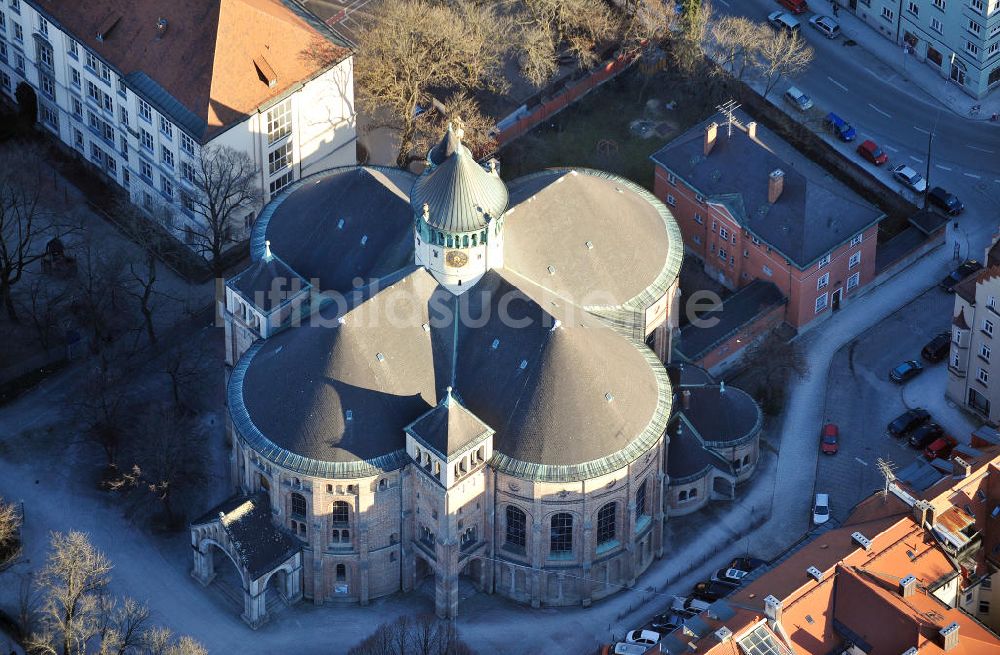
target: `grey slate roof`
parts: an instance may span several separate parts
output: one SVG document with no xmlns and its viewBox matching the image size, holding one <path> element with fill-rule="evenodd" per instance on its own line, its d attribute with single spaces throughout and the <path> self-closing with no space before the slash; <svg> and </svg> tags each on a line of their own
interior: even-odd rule
<svg viewBox="0 0 1000 655">
<path fill-rule="evenodd" d="M 260 258 L 247 269 L 227 281 L 227 285 L 256 307 L 266 313 L 282 304 L 291 297 L 302 291 L 308 290 L 312 285 L 275 255 Z"/>
<path fill-rule="evenodd" d="M 721 311 L 713 313 L 709 317 L 719 320 L 711 327 L 702 327 L 692 324 L 682 327 L 679 342 L 674 349 L 689 361 L 697 361 L 738 332 L 741 328 L 772 309 L 787 302 L 779 290 L 773 283 L 760 279 L 756 279 L 723 301 Z"/>
<path fill-rule="evenodd" d="M 757 138 L 752 140 L 742 128 L 734 127 L 730 138 L 724 125 L 719 128 L 716 143 L 708 157 L 704 155 L 704 129 L 709 120 L 684 133 L 651 156 L 654 162 L 664 167 L 711 201 L 725 205 L 741 225 L 803 270 L 833 249 L 882 219 L 885 215 L 762 125 L 757 125 Z M 785 172 L 783 192 L 773 205 L 768 202 L 768 176 L 775 168 Z M 750 121 L 746 115 L 736 112 L 742 124 Z"/>
<path fill-rule="evenodd" d="M 247 570 L 252 581 L 269 572 L 299 550 L 301 546 L 295 539 L 273 524 L 268 496 L 264 492 L 250 496 L 238 496 L 228 499 L 192 522 L 192 525 L 203 525 L 219 521 L 235 547 L 242 564 Z"/>
<path fill-rule="evenodd" d="M 706 470 L 710 468 L 715 468 L 728 474 L 732 473 L 731 467 L 708 449 L 704 448 L 699 440 L 693 433 L 689 426 L 684 423 L 682 419 L 678 418 L 670 423 L 668 430 L 670 441 L 668 446 L 667 463 L 670 486 L 677 486 L 687 484 L 705 474 Z"/>
<path fill-rule="evenodd" d="M 655 297 L 661 296 L 679 275 L 683 246 L 680 232 L 666 208 L 650 194 L 626 180 L 597 171 L 582 169 L 551 169 L 519 178 L 510 183 L 511 205 L 505 216 L 505 267 L 584 307 L 621 306 L 649 289 Z"/>
<path fill-rule="evenodd" d="M 310 281 L 317 279 L 319 289 L 345 292 L 351 289 L 356 277 L 368 281 L 396 270 L 413 260 L 412 214 L 410 210 L 408 192 L 416 176 L 398 169 L 369 166 L 349 166 L 328 170 L 299 180 L 266 206 L 255 224 L 251 239 L 251 257 L 256 261 L 264 256 L 266 240 L 271 240 L 271 250 L 300 275 Z"/>
<path fill-rule="evenodd" d="M 455 398 L 450 386 L 439 404 L 405 428 L 407 432 L 437 452 L 442 458 L 447 459 L 454 454 L 462 452 L 468 445 L 476 443 L 493 434 L 493 430 L 467 409 Z"/>
<path fill-rule="evenodd" d="M 677 403 L 677 412 L 682 414 L 704 443 L 710 447 L 719 448 L 732 447 L 758 433 L 762 424 L 762 412 L 751 396 L 741 389 L 723 384 L 710 384 L 702 386 L 684 386 L 679 392 L 690 391 L 688 408 L 684 408 L 682 403 Z"/>
<path fill-rule="evenodd" d="M 410 204 L 415 215 L 422 217 L 425 203 L 429 212 L 427 223 L 433 229 L 451 233 L 473 232 L 483 230 L 490 221 L 498 219 L 508 207 L 508 194 L 507 187 L 498 175 L 487 171 L 477 162 L 468 148 L 460 143 L 451 143 L 453 132 L 449 131 L 445 143 L 439 144 L 432 153 L 444 147 L 446 152 L 452 152 L 441 163 L 430 167 L 417 179 L 410 192 Z"/>
<path fill-rule="evenodd" d="M 541 306 L 497 271 L 489 271 L 475 287 L 457 298 L 438 285 L 426 269 L 413 267 L 398 280 L 344 315 L 344 324 L 334 327 L 303 326 L 277 335 L 250 350 L 233 371 L 228 394 L 235 427 L 260 453 L 282 465 L 305 471 L 337 471 L 339 475 L 359 475 L 353 463 L 384 467 L 403 464 L 404 429 L 438 403 L 448 386 L 454 386 L 469 411 L 495 431 L 494 446 L 499 453 L 499 464 L 531 476 L 582 477 L 599 467 L 620 467 L 644 453 L 662 435 L 670 409 L 670 390 L 665 371 L 645 345 L 633 343 L 575 307 Z M 530 321 L 525 327 L 512 326 L 506 316 Z M 455 317 L 485 317 L 481 325 Z M 555 317 L 566 321 L 553 330 Z"/>
</svg>

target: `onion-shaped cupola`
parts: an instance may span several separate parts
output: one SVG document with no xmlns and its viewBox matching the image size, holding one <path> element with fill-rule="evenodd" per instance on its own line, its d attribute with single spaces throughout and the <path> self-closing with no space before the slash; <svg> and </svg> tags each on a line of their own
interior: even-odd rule
<svg viewBox="0 0 1000 655">
<path fill-rule="evenodd" d="M 415 182 L 410 192 L 410 204 L 414 213 L 416 262 L 426 267 L 442 285 L 459 294 L 476 282 L 487 269 L 502 267 L 502 217 L 508 205 L 508 191 L 494 164 L 486 168 L 477 162 L 468 148 L 461 142 L 462 130 L 449 124 L 447 131 L 439 143 L 428 151 L 426 170 Z"/>
</svg>

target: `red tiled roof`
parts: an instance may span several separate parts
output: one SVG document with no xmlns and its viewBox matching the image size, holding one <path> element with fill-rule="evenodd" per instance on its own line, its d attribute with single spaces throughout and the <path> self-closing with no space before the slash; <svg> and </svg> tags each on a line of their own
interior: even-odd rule
<svg viewBox="0 0 1000 655">
<path fill-rule="evenodd" d="M 208 126 L 202 136 L 207 139 L 229 125 L 240 121 L 257 108 L 349 56 L 349 49 L 332 43 L 306 12 L 280 0 L 151 0 L 53 0 L 43 3 L 32 0 L 32 4 L 124 75 L 143 72 Z M 277 81 L 272 87 L 253 62 L 265 57 Z M 166 19 L 166 28 L 161 32 L 157 27 L 159 19 Z M 102 41 L 96 36 L 106 31 Z"/>
</svg>

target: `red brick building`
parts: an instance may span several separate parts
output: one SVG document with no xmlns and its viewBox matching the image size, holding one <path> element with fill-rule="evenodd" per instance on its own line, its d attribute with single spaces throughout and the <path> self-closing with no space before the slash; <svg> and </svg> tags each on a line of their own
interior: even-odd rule
<svg viewBox="0 0 1000 655">
<path fill-rule="evenodd" d="M 656 165 L 654 193 L 668 205 L 681 228 L 686 252 L 702 260 L 706 272 L 729 288 L 739 291 L 757 279 L 772 283 L 787 300 L 781 311 L 781 320 L 801 329 L 817 318 L 835 312 L 874 277 L 878 224 L 885 215 L 776 135 L 753 122 L 746 120 L 721 126 L 713 121 L 694 127 L 651 156 Z M 733 335 L 719 334 L 719 340 L 732 340 Z"/>
</svg>

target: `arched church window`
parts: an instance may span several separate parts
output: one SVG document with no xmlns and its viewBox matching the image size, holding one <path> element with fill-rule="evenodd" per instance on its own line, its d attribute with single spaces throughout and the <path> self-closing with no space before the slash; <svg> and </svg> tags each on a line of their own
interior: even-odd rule
<svg viewBox="0 0 1000 655">
<path fill-rule="evenodd" d="M 610 502 L 601 507 L 597 516 L 597 543 L 602 544 L 616 539 L 616 518 L 617 502 Z"/>
<path fill-rule="evenodd" d="M 269 481 L 266 476 L 262 474 L 258 474 L 259 476 L 259 485 L 262 490 L 269 491 L 270 489 L 270 485 Z"/>
<path fill-rule="evenodd" d="M 573 518 L 571 514 L 565 513 L 557 513 L 552 516 L 550 522 L 550 552 L 553 554 L 568 553 L 572 552 L 573 530 Z"/>
<path fill-rule="evenodd" d="M 480 242 L 484 245 L 487 241 L 487 230 L 483 230 L 481 233 L 480 238 Z"/>
<path fill-rule="evenodd" d="M 453 239 L 451 235 L 447 235 L 446 240 L 447 244 L 446 242 L 447 247 L 452 247 L 453 245 Z"/>
<path fill-rule="evenodd" d="M 296 493 L 291 493 L 291 514 L 298 516 L 306 516 L 306 502 L 303 495 Z"/>
<path fill-rule="evenodd" d="M 469 246 L 469 236 L 464 234 L 463 239 L 463 247 L 468 248 Z"/>
<path fill-rule="evenodd" d="M 472 237 L 471 245 L 474 247 L 478 246 L 477 245 L 477 239 L 478 235 L 473 234 Z"/>
<path fill-rule="evenodd" d="M 341 582 L 346 582 L 346 566 L 343 564 L 337 564 L 336 569 L 336 581 Z"/>
<path fill-rule="evenodd" d="M 379 490 L 385 490 L 387 487 L 387 480 L 384 478 L 379 480 L 378 486 Z"/>
<path fill-rule="evenodd" d="M 647 481 L 644 479 L 638 488 L 635 495 L 635 512 L 637 518 L 647 514 Z"/>
<path fill-rule="evenodd" d="M 678 497 L 678 501 L 681 502 L 686 501 L 688 496 L 687 491 L 680 491 Z"/>
<path fill-rule="evenodd" d="M 506 518 L 505 545 L 509 548 L 522 552 L 524 551 L 526 544 L 526 514 L 519 508 L 509 504 L 506 508 Z"/>
<path fill-rule="evenodd" d="M 695 498 L 698 496 L 698 492 L 697 488 L 692 488 L 694 489 L 691 489 L 688 497 L 691 499 Z"/>
</svg>

